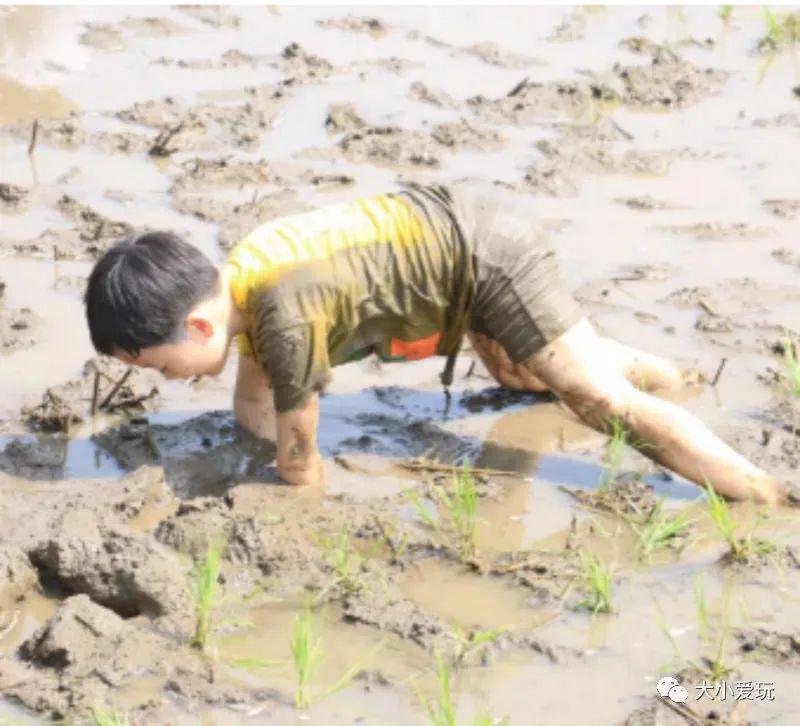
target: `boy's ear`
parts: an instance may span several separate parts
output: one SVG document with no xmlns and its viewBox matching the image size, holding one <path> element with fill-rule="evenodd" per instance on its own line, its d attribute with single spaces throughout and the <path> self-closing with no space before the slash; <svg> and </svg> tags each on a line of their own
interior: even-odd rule
<svg viewBox="0 0 800 726">
<path fill-rule="evenodd" d="M 210 338 L 214 332 L 213 324 L 207 319 L 199 316 L 191 316 L 187 318 L 186 323 L 187 333 L 191 337 L 199 335 L 204 340 Z"/>
</svg>

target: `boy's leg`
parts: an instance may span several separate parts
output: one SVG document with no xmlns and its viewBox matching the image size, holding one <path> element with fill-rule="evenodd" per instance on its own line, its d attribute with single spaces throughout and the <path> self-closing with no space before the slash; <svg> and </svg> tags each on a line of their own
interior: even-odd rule
<svg viewBox="0 0 800 726">
<path fill-rule="evenodd" d="M 584 319 L 525 361 L 526 367 L 552 390 L 584 423 L 604 432 L 610 420 L 617 418 L 626 426 L 643 454 L 701 486 L 709 484 L 718 492 L 728 497 L 775 503 L 784 499 L 787 492 L 782 485 L 729 447 L 691 413 L 671 403 L 637 390 L 622 373 L 617 362 L 603 345 L 588 320 Z"/>
<path fill-rule="evenodd" d="M 633 385 L 642 390 L 675 390 L 692 381 L 692 375 L 682 373 L 678 367 L 667 359 L 652 355 L 618 343 L 609 339 L 598 336 L 599 346 L 613 361 L 620 371 Z M 504 347 L 497 341 L 484 334 L 471 331 L 467 334 L 473 347 L 488 370 L 498 383 L 510 389 L 543 392 L 549 390 L 547 385 L 539 378 L 523 363 L 513 363 Z"/>
</svg>

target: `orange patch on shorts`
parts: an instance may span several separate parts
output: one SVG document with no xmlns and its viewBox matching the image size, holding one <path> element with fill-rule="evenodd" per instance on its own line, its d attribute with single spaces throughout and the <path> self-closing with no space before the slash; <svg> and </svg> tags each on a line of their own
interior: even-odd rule
<svg viewBox="0 0 800 726">
<path fill-rule="evenodd" d="M 440 338 L 440 333 L 437 332 L 426 338 L 413 341 L 404 341 L 394 338 L 391 341 L 390 353 L 392 357 L 403 358 L 407 360 L 417 360 L 426 358 L 435 355 Z"/>
</svg>

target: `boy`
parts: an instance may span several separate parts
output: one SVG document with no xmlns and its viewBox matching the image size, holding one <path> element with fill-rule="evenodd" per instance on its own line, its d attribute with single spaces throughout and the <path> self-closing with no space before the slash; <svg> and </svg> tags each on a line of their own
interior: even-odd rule
<svg viewBox="0 0 800 726">
<path fill-rule="evenodd" d="M 90 276 L 85 302 L 94 348 L 130 364 L 156 368 L 169 378 L 220 373 L 232 338 L 238 338 L 240 353 L 233 407 L 239 424 L 259 436 L 276 440 L 278 475 L 292 484 L 323 483 L 324 474 L 317 446 L 318 394 L 328 380 L 330 367 L 375 353 L 385 360 L 417 359 L 436 354 L 448 357 L 443 380 L 447 385 L 464 334 L 500 385 L 534 391 L 551 390 L 588 425 L 603 431 L 611 419 L 619 418 L 648 457 L 702 486 L 708 483 L 725 496 L 776 503 L 785 497 L 783 486 L 728 447 L 690 413 L 639 388 L 672 389 L 685 383 L 682 374 L 670 363 L 599 337 L 560 281 L 553 254 L 536 230 L 530 199 L 488 184 L 464 181 L 446 187 L 409 185 L 398 191 L 271 221 L 252 232 L 234 250 L 220 271 L 198 250 L 169 233 L 148 233 L 121 241 L 99 260 Z"/>
</svg>

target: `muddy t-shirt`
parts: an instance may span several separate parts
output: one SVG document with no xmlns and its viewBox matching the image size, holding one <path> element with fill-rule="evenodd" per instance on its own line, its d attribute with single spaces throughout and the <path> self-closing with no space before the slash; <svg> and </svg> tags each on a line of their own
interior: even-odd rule
<svg viewBox="0 0 800 726">
<path fill-rule="evenodd" d="M 301 406 L 311 392 L 321 389 L 328 381 L 331 367 L 375 353 L 386 361 L 412 360 L 434 355 L 448 355 L 458 349 L 476 284 L 465 241 L 451 211 L 446 188 L 411 186 L 396 194 L 384 194 L 271 221 L 253 231 L 234 248 L 227 263 L 233 298 L 245 317 L 247 331 L 238 339 L 241 354 L 255 354 L 272 378 L 276 410 L 285 411 Z"/>
</svg>

